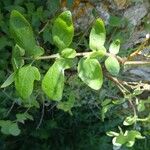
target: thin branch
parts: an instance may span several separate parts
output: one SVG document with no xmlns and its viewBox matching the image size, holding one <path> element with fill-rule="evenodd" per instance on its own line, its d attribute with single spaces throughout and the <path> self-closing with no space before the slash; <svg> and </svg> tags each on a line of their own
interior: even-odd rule
<svg viewBox="0 0 150 150">
<path fill-rule="evenodd" d="M 9 115 L 13 108 L 16 102 L 17 101 L 13 101 L 13 102 L 10 108 L 6 114 L 5 117 L 7 117 Z"/>
<path fill-rule="evenodd" d="M 150 64 L 150 61 L 127 61 L 123 64 L 126 65 L 143 65 Z"/>
<path fill-rule="evenodd" d="M 51 20 L 48 20 L 41 30 L 37 33 L 40 34 L 45 30 L 48 25 L 50 21 Z"/>
<path fill-rule="evenodd" d="M 134 116 L 135 118 L 137 115 L 136 108 L 135 107 L 132 101 L 133 100 L 128 100 L 133 110 Z"/>
<path fill-rule="evenodd" d="M 56 54 L 49 55 L 45 56 L 41 56 L 34 59 L 36 60 L 40 60 L 53 59 L 61 57 L 60 56 L 58 53 Z M 103 54 L 108 57 L 111 56 L 116 57 L 116 58 L 120 63 L 124 63 L 125 60 L 118 56 L 114 55 L 110 53 L 105 52 L 107 53 Z M 79 52 L 81 53 L 76 53 L 76 57 L 85 56 L 92 54 L 94 52 Z M 28 58 L 26 57 L 23 59 L 27 60 L 31 60 L 34 58 Z"/>
<path fill-rule="evenodd" d="M 39 122 L 36 128 L 37 129 L 39 129 L 42 123 L 44 115 L 44 112 L 45 104 L 43 100 L 42 112 L 41 113 L 41 117 Z"/>
<path fill-rule="evenodd" d="M 105 52 L 107 53 L 103 54 L 108 57 L 111 56 L 115 57 L 121 64 L 126 65 L 143 65 L 150 64 L 150 61 L 129 61 L 125 58 L 121 58 L 120 56 L 117 56 L 113 54 Z M 42 60 L 55 59 L 60 57 L 60 56 L 58 53 L 56 54 L 49 55 L 45 56 L 41 56 L 34 59 L 36 60 Z M 76 57 L 86 56 L 91 54 L 94 52 L 79 52 L 81 53 L 76 53 Z M 31 60 L 34 58 L 26 58 L 26 57 L 23 59 L 27 60 Z"/>
</svg>

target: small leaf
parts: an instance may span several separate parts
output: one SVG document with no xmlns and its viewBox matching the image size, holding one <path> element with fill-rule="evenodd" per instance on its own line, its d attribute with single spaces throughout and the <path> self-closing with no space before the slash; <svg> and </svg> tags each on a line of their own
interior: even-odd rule
<svg viewBox="0 0 150 150">
<path fill-rule="evenodd" d="M 9 128 L 11 125 L 11 121 L 9 120 L 0 120 L 1 132 L 4 134 L 9 135 L 10 134 L 9 129 Z"/>
<path fill-rule="evenodd" d="M 139 105 L 138 103 L 137 109 L 140 113 L 141 112 L 145 110 L 145 102 L 141 100 L 140 99 Z"/>
<path fill-rule="evenodd" d="M 2 133 L 7 135 L 11 134 L 11 135 L 15 136 L 19 135 L 21 131 L 20 130 L 17 123 L 13 123 L 12 121 L 8 120 L 0 120 L 1 131 Z"/>
<path fill-rule="evenodd" d="M 7 79 L 1 86 L 1 88 L 5 88 L 6 87 L 13 83 L 15 78 L 15 73 L 12 73 Z"/>
<path fill-rule="evenodd" d="M 73 93 L 72 92 L 69 96 L 69 97 L 68 101 L 60 102 L 58 103 L 57 108 L 63 110 L 63 111 L 71 113 L 72 116 L 71 109 L 74 105 L 75 99 L 75 98 Z"/>
<path fill-rule="evenodd" d="M 101 20 L 100 18 L 96 20 L 94 24 L 90 33 L 89 42 L 90 49 L 93 51 L 101 50 L 104 45 L 106 38 L 106 32 L 105 28 L 104 23 L 102 20 L 102 18 Z"/>
<path fill-rule="evenodd" d="M 74 33 L 74 29 L 72 20 L 72 16 L 70 11 L 64 11 L 64 12 L 60 14 L 54 22 L 54 24 L 52 28 L 52 36 L 54 44 L 58 47 L 60 51 L 61 51 L 66 48 L 71 44 L 73 37 Z"/>
<path fill-rule="evenodd" d="M 20 114 L 16 114 L 17 122 L 25 123 L 23 122 L 28 119 L 30 120 L 33 120 L 33 117 L 27 113 L 18 113 Z"/>
<path fill-rule="evenodd" d="M 56 101 L 60 101 L 62 99 L 62 95 L 64 86 L 64 71 L 63 64 L 62 64 L 58 61 L 56 61 L 49 69 L 45 76 L 44 77 L 43 81 L 42 82 L 42 88 L 45 94 L 51 99 Z"/>
<path fill-rule="evenodd" d="M 109 25 L 115 27 L 120 27 L 124 22 L 124 20 L 120 17 L 114 16 L 110 16 L 109 21 Z"/>
<path fill-rule="evenodd" d="M 99 60 L 93 59 L 87 59 L 83 58 L 79 61 L 78 66 L 78 75 L 85 84 L 86 84 L 93 89 L 98 90 L 101 88 L 103 81 L 103 76 L 101 66 L 98 61 Z"/>
<path fill-rule="evenodd" d="M 116 55 L 117 54 L 119 53 L 120 45 L 120 40 L 116 39 L 118 40 L 113 41 L 110 46 L 109 48 L 109 52 Z"/>
<path fill-rule="evenodd" d="M 9 133 L 14 136 L 18 136 L 20 133 L 21 132 L 19 128 L 17 123 L 12 123 L 9 128 Z"/>
<path fill-rule="evenodd" d="M 105 66 L 108 71 L 109 72 L 113 75 L 115 76 L 118 75 L 118 74 L 120 70 L 120 65 L 118 61 L 115 57 L 109 56 L 105 61 Z"/>
<path fill-rule="evenodd" d="M 74 58 L 76 55 L 76 51 L 74 49 L 70 48 L 66 48 L 62 50 L 61 55 L 62 57 L 67 58 Z"/>
<path fill-rule="evenodd" d="M 133 95 L 137 96 L 138 95 L 142 94 L 144 91 L 144 89 L 137 88 L 133 91 Z"/>
<path fill-rule="evenodd" d="M 22 114 L 16 114 L 17 122 L 25 123 L 23 122 L 27 119 L 24 113 Z"/>
<path fill-rule="evenodd" d="M 104 99 L 106 100 L 102 101 L 101 106 L 105 106 L 111 103 L 113 101 L 110 99 Z"/>
<path fill-rule="evenodd" d="M 24 57 L 25 51 L 25 50 L 20 47 L 18 47 L 20 46 L 16 44 L 14 48 L 13 47 L 12 56 L 11 62 L 12 60 L 13 69 L 16 70 L 20 68 L 24 65 L 24 61 L 22 57 L 23 55 Z"/>
<path fill-rule="evenodd" d="M 114 106 L 111 104 L 107 104 L 109 105 L 104 105 L 101 110 L 101 114 L 102 120 L 103 122 L 105 118 L 105 114 Z"/>
<path fill-rule="evenodd" d="M 25 66 L 21 68 L 20 68 L 17 73 L 15 77 L 15 85 L 16 89 L 18 92 L 21 98 L 22 97 L 24 99 L 30 98 L 29 97 L 31 94 L 33 90 L 34 79 L 35 80 L 40 80 L 40 74 L 37 68 L 32 66 Z"/>
<path fill-rule="evenodd" d="M 127 141 L 127 137 L 122 134 L 118 134 L 120 135 L 116 137 L 116 142 L 115 139 L 113 144 L 117 146 L 118 144 L 122 145 L 126 143 Z"/>
<path fill-rule="evenodd" d="M 137 117 L 133 116 L 129 116 L 124 120 L 123 125 L 128 126 L 134 124 L 136 121 Z"/>
<path fill-rule="evenodd" d="M 10 19 L 10 30 L 13 37 L 15 41 L 19 46 L 25 50 L 25 54 L 29 56 L 33 56 L 36 57 L 42 55 L 44 53 L 43 49 L 38 46 L 37 46 L 32 29 L 29 23 L 22 14 L 21 15 L 18 11 L 14 10 L 11 12 Z"/>
</svg>

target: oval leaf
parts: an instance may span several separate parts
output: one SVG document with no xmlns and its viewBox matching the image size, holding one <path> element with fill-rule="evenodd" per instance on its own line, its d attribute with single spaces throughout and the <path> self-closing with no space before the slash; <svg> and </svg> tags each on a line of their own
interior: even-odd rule
<svg viewBox="0 0 150 150">
<path fill-rule="evenodd" d="M 37 68 L 32 66 L 25 66 L 21 68 L 20 68 L 17 73 L 15 77 L 15 85 L 16 89 L 18 92 L 21 98 L 22 97 L 24 99 L 30 98 L 29 97 L 31 94 L 33 90 L 34 79 L 35 80 L 40 80 L 40 74 Z"/>
<path fill-rule="evenodd" d="M 18 136 L 20 134 L 21 130 L 19 128 L 17 123 L 12 123 L 9 128 L 9 133 L 14 136 Z"/>
<path fill-rule="evenodd" d="M 14 10 L 11 12 L 10 19 L 10 30 L 15 41 L 18 45 L 24 49 L 25 49 L 25 54 L 31 56 L 39 56 L 43 54 L 44 53 L 43 49 L 36 45 L 36 43 L 33 33 L 32 29 L 29 23 L 22 14 L 21 15 L 18 11 Z"/>
<path fill-rule="evenodd" d="M 98 18 L 100 19 L 97 19 L 92 28 L 92 29 L 90 33 L 89 42 L 90 49 L 93 51 L 101 50 L 105 42 L 106 38 L 106 32 L 104 24 L 105 23 L 101 20 L 103 19 Z"/>
<path fill-rule="evenodd" d="M 114 41 L 113 41 L 110 46 L 109 48 L 109 52 L 116 55 L 117 54 L 119 53 L 120 45 L 120 40 L 118 39 Z"/>
<path fill-rule="evenodd" d="M 58 47 L 60 51 L 66 48 L 71 44 L 73 37 L 74 33 L 74 29 L 72 21 L 72 16 L 70 11 L 66 11 L 62 13 L 58 16 L 58 17 L 54 22 L 54 24 L 52 30 L 52 36 L 54 44 Z"/>
<path fill-rule="evenodd" d="M 120 70 L 120 65 L 118 61 L 115 57 L 109 56 L 105 61 L 105 66 L 108 71 L 109 72 L 113 75 L 115 76 L 118 75 L 118 74 Z"/>
<path fill-rule="evenodd" d="M 49 69 L 45 76 L 44 77 L 43 81 L 42 82 L 42 88 L 45 94 L 51 99 L 56 101 L 60 101 L 62 99 L 62 95 L 64 87 L 64 70 L 62 64 L 58 61 L 56 61 Z"/>
<path fill-rule="evenodd" d="M 85 83 L 90 87 L 93 89 L 98 90 L 101 88 L 103 81 L 103 76 L 101 66 L 98 61 L 99 60 L 93 59 L 87 59 L 83 58 L 79 61 L 78 66 L 78 75 L 84 83 Z"/>
</svg>

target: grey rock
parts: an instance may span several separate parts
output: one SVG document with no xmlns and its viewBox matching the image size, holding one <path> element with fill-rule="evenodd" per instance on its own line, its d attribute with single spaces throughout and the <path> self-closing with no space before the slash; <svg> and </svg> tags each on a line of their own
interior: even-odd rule
<svg viewBox="0 0 150 150">
<path fill-rule="evenodd" d="M 124 17 L 128 19 L 132 25 L 133 24 L 135 26 L 139 25 L 141 23 L 141 19 L 148 13 L 147 6 L 146 7 L 145 3 L 141 4 L 138 3 L 137 5 L 133 6 L 132 6 L 126 10 L 125 9 L 124 16 Z"/>
</svg>

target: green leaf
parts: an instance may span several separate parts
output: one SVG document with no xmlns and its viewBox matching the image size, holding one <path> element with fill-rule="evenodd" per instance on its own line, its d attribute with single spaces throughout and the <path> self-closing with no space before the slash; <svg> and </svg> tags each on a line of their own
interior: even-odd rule
<svg viewBox="0 0 150 150">
<path fill-rule="evenodd" d="M 118 134 L 120 135 L 114 138 L 113 139 L 113 144 L 117 146 L 125 144 L 127 141 L 127 137 L 122 134 Z"/>
<path fill-rule="evenodd" d="M 102 120 L 103 122 L 106 116 L 106 114 L 113 106 L 113 104 L 110 104 L 102 106 L 101 113 Z"/>
<path fill-rule="evenodd" d="M 101 106 L 105 106 L 111 103 L 113 101 L 110 99 L 104 99 L 106 100 L 102 101 Z"/>
<path fill-rule="evenodd" d="M 58 47 L 60 51 L 61 51 L 66 48 L 71 44 L 73 37 L 74 33 L 74 29 L 72 21 L 72 16 L 70 11 L 66 11 L 62 13 L 61 13 L 54 22 L 54 24 L 52 28 L 52 36 L 54 44 Z"/>
<path fill-rule="evenodd" d="M 12 73 L 7 79 L 1 86 L 1 88 L 4 88 L 8 86 L 14 82 L 15 74 L 16 73 Z"/>
<path fill-rule="evenodd" d="M 19 46 L 25 50 L 25 54 L 29 56 L 33 56 L 36 57 L 42 55 L 44 52 L 42 48 L 38 46 L 37 46 L 33 33 L 32 29 L 29 23 L 22 14 L 21 15 L 18 11 L 14 10 L 11 12 L 10 19 L 10 30 L 13 37 L 15 41 Z"/>
<path fill-rule="evenodd" d="M 105 42 L 106 36 L 106 32 L 105 28 L 104 23 L 102 20 L 102 18 L 101 20 L 100 18 L 96 20 L 94 24 L 90 33 L 89 42 L 90 49 L 93 51 L 95 51 L 103 49 L 104 44 Z"/>
<path fill-rule="evenodd" d="M 9 120 L 0 120 L 1 132 L 4 134 L 9 135 L 10 133 L 9 132 L 9 128 L 11 125 L 11 121 Z"/>
<path fill-rule="evenodd" d="M 109 73 L 110 73 L 115 76 L 118 75 L 118 74 L 120 70 L 120 65 L 118 61 L 115 57 L 111 56 L 109 56 L 105 61 L 105 66 Z"/>
<path fill-rule="evenodd" d="M 57 108 L 62 110 L 66 112 L 69 112 L 72 116 L 71 109 L 72 108 L 73 108 L 75 102 L 75 98 L 73 93 L 72 92 L 69 96 L 69 97 L 68 101 L 60 102 L 58 103 Z"/>
<path fill-rule="evenodd" d="M 109 52 L 116 55 L 117 54 L 119 53 L 120 45 L 120 40 L 118 39 L 114 41 L 113 41 L 110 46 L 109 48 Z"/>
<path fill-rule="evenodd" d="M 19 113 L 21 114 L 16 114 L 17 122 L 25 123 L 23 122 L 28 119 L 30 120 L 33 120 L 33 117 L 27 113 Z"/>
<path fill-rule="evenodd" d="M 14 136 L 18 136 L 20 133 L 21 132 L 19 128 L 17 123 L 12 123 L 9 128 L 9 133 Z"/>
<path fill-rule="evenodd" d="M 17 123 L 13 123 L 12 121 L 8 120 L 0 120 L 1 131 L 2 133 L 7 135 L 11 134 L 11 135 L 15 136 L 19 135 L 21 131 L 20 130 Z"/>
<path fill-rule="evenodd" d="M 126 117 L 125 121 L 124 119 L 123 125 L 128 126 L 134 124 L 136 121 L 137 117 L 133 116 L 130 116 Z"/>
<path fill-rule="evenodd" d="M 67 58 L 72 58 L 76 57 L 76 51 L 74 49 L 70 48 L 66 48 L 62 50 L 61 55 L 62 57 Z"/>
<path fill-rule="evenodd" d="M 11 59 L 14 70 L 16 70 L 20 68 L 24 65 L 24 61 L 22 57 L 23 55 L 24 57 L 25 51 L 25 50 L 20 47 L 19 48 L 19 44 L 18 46 L 17 43 L 13 49 L 12 54 L 12 59 Z"/>
<path fill-rule="evenodd" d="M 86 84 L 93 89 L 98 90 L 101 88 L 103 81 L 103 76 L 101 66 L 98 61 L 99 60 L 93 59 L 87 59 L 83 58 L 79 61 L 78 66 L 78 75 L 85 84 Z"/>
<path fill-rule="evenodd" d="M 108 133 L 108 136 L 115 136 L 112 141 L 113 145 L 118 146 L 120 146 L 124 144 L 128 147 L 132 147 L 134 145 L 136 137 L 138 139 L 143 139 L 146 137 L 143 137 L 139 131 L 133 130 L 129 130 L 131 131 L 126 130 L 125 133 L 120 133 L 118 136 L 115 132 L 115 135 L 112 131 L 112 134 L 109 135 Z"/>
<path fill-rule="evenodd" d="M 32 94 L 33 88 L 34 80 L 38 80 L 39 82 L 40 78 L 40 74 L 39 71 L 36 67 L 30 66 L 25 66 L 21 68 L 17 71 L 17 73 L 15 77 L 15 85 L 16 89 L 18 92 L 21 98 L 22 97 L 24 99 L 30 98 L 28 97 Z"/>
<path fill-rule="evenodd" d="M 144 91 L 144 89 L 140 89 L 140 88 L 141 87 L 137 88 L 133 91 L 133 95 L 137 96 L 143 93 Z"/>
<path fill-rule="evenodd" d="M 17 122 L 19 122 L 24 123 L 25 119 L 26 121 L 27 119 L 24 113 L 22 114 L 16 114 Z"/>
<path fill-rule="evenodd" d="M 60 63 L 60 61 L 55 61 L 55 63 L 50 67 L 48 71 L 44 77 L 43 81 L 42 82 L 42 88 L 45 94 L 51 99 L 56 101 L 60 101 L 62 99 L 62 95 L 64 87 L 64 71 L 63 64 Z"/>
<path fill-rule="evenodd" d="M 114 16 L 110 16 L 109 21 L 109 25 L 115 27 L 120 27 L 124 22 L 124 20 L 120 17 Z"/>
<path fill-rule="evenodd" d="M 138 103 L 137 109 L 140 113 L 141 112 L 145 110 L 145 102 L 142 100 L 140 100 L 139 105 Z"/>
</svg>

